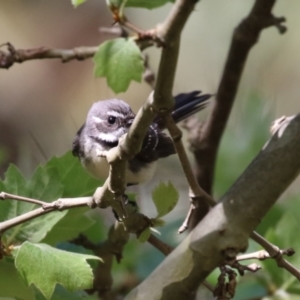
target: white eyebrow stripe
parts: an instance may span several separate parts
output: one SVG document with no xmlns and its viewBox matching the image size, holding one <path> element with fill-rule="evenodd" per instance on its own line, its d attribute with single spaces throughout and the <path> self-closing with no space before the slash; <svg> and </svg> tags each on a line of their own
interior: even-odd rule
<svg viewBox="0 0 300 300">
<path fill-rule="evenodd" d="M 124 115 L 115 111 L 108 111 L 107 114 L 111 116 L 122 118 L 124 119 L 126 117 Z"/>
<path fill-rule="evenodd" d="M 101 123 L 106 122 L 100 118 L 99 118 L 95 116 L 92 117 L 95 122 L 97 123 Z"/>
</svg>

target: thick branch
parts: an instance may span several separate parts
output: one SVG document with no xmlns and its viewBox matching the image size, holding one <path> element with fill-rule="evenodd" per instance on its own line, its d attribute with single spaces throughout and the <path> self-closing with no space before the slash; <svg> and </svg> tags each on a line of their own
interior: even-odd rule
<svg viewBox="0 0 300 300">
<path fill-rule="evenodd" d="M 126 300 L 139 298 L 147 300 L 147 295 L 153 299 L 185 299 L 194 292 L 198 286 L 213 269 L 228 259 L 225 255 L 229 248 L 234 253 L 242 252 L 246 250 L 249 236 L 273 204 L 300 172 L 300 115 L 298 115 L 283 124 L 242 175 L 222 198 L 220 203 L 213 208 L 182 243 L 168 255 L 164 262 L 141 284 L 127 296 Z"/>
<path fill-rule="evenodd" d="M 215 164 L 219 144 L 232 108 L 244 68 L 249 53 L 251 49 L 257 42 L 262 30 L 271 26 L 277 26 L 282 34 L 285 28 L 281 23 L 285 21 L 284 18 L 277 18 L 272 15 L 271 11 L 276 1 L 274 0 L 266 0 L 264 1 L 256 0 L 252 10 L 248 16 L 240 24 L 235 30 L 233 36 L 225 66 L 211 114 L 201 130 L 201 135 L 193 138 L 191 142 L 196 162 L 196 175 L 199 183 L 210 195 L 212 188 Z M 193 219 L 193 227 L 203 218 L 203 207 L 202 210 L 197 209 Z"/>
</svg>

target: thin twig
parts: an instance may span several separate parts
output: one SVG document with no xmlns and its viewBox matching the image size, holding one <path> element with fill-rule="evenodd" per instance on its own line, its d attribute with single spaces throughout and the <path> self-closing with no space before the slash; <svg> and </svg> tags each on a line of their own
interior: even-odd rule
<svg viewBox="0 0 300 300">
<path fill-rule="evenodd" d="M 284 253 L 278 247 L 269 242 L 261 236 L 256 232 L 252 232 L 251 237 L 252 239 L 259 244 L 268 252 L 270 256 L 276 260 L 278 266 L 285 269 L 293 275 L 299 280 L 300 280 L 300 270 L 296 268 L 286 260 L 282 257 Z M 288 253 L 293 253 L 289 249 Z"/>
<path fill-rule="evenodd" d="M 174 143 L 175 148 L 180 161 L 187 180 L 190 188 L 190 198 L 191 202 L 190 206 L 189 211 L 185 220 L 181 227 L 179 228 L 178 232 L 181 233 L 186 230 L 191 219 L 194 211 L 195 207 L 204 205 L 200 202 L 205 202 L 205 206 L 214 206 L 215 202 L 212 197 L 208 194 L 199 186 L 191 167 L 189 160 L 184 147 L 181 139 L 183 134 L 174 121 L 170 114 L 166 114 L 164 117 L 166 126 L 169 131 Z"/>
<path fill-rule="evenodd" d="M 274 257 L 270 255 L 270 253 L 265 250 L 261 250 L 254 252 L 240 255 L 236 257 L 236 260 L 239 261 L 247 260 L 252 259 L 257 259 L 262 261 L 270 258 L 274 259 Z M 279 250 L 280 255 L 292 256 L 295 252 L 293 248 L 286 248 L 288 249 Z M 257 234 L 255 231 L 254 234 Z"/>
<path fill-rule="evenodd" d="M 43 46 L 43 47 L 28 49 L 17 49 L 10 43 L 6 43 L 7 48 L 7 52 L 0 50 L 0 68 L 8 69 L 15 63 L 21 63 L 28 60 L 39 59 L 61 59 L 62 62 L 68 62 L 71 60 L 77 60 L 81 61 L 94 56 L 98 49 L 98 47 L 77 47 L 73 49 L 57 49 Z"/>
<path fill-rule="evenodd" d="M 30 220 L 43 215 L 57 210 L 61 211 L 67 209 L 84 206 L 88 206 L 93 207 L 93 201 L 92 197 L 80 197 L 78 198 L 62 198 L 55 201 L 51 203 L 45 202 L 40 201 L 45 204 L 41 207 L 36 209 L 25 213 L 21 215 L 5 221 L 0 222 L 0 235 L 9 229 L 15 226 L 23 223 Z"/>
<path fill-rule="evenodd" d="M 25 197 L 12 194 L 7 193 L 5 192 L 1 192 L 0 194 L 0 198 L 1 200 L 12 199 L 14 200 L 26 202 L 36 204 L 43 206 L 49 204 L 46 202 L 30 198 Z"/>
</svg>

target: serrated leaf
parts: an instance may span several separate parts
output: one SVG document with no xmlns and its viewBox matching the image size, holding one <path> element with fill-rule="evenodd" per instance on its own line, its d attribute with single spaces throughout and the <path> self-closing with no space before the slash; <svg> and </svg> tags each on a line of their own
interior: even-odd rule
<svg viewBox="0 0 300 300">
<path fill-rule="evenodd" d="M 5 180 L 0 183 L 0 190 L 25 197 L 37 198 L 44 201 L 54 200 L 61 197 L 63 190 L 63 186 L 62 186 L 55 170 L 51 168 L 47 171 L 41 167 L 37 168 L 31 180 L 26 181 L 15 166 L 10 166 L 5 175 Z M 41 240 L 52 227 L 57 222 L 68 212 L 54 212 L 49 215 L 47 214 L 34 219 L 32 221 L 20 224 L 5 232 L 4 241 L 8 244 L 18 241 L 19 242 L 26 240 L 37 242 Z M 30 203 L 8 199 L 4 201 L 0 201 L 0 221 L 8 220 L 35 209 L 40 206 Z"/>
<path fill-rule="evenodd" d="M 24 242 L 17 252 L 15 260 L 16 267 L 19 273 L 27 285 L 34 284 L 48 300 L 51 296 L 55 288 L 56 284 L 60 284 L 69 291 L 72 291 L 91 288 L 93 284 L 93 273 L 91 268 L 87 261 L 89 259 L 99 260 L 97 256 L 73 253 L 57 249 L 45 244 L 33 244 L 28 242 Z"/>
<path fill-rule="evenodd" d="M 140 235 L 138 239 L 141 243 L 142 243 L 146 242 L 149 238 L 151 234 L 151 232 L 150 227 L 147 227 Z"/>
<path fill-rule="evenodd" d="M 91 209 L 87 207 L 78 207 L 80 208 L 75 208 L 68 210 L 64 218 L 63 218 L 53 226 L 52 230 L 50 231 L 42 241 L 43 242 L 54 246 L 58 242 L 70 240 L 76 237 L 81 233 L 91 227 L 95 222 L 84 214 L 86 212 Z"/>
<path fill-rule="evenodd" d="M 49 160 L 45 166 L 47 168 L 56 168 L 60 178 L 60 181 L 63 186 L 63 197 L 82 197 L 91 195 L 95 192 L 96 188 L 102 185 L 104 181 L 97 180 L 91 177 L 84 169 L 78 159 L 72 155 L 71 150 L 64 155 L 60 157 L 54 157 Z"/>
<path fill-rule="evenodd" d="M 60 180 L 58 170 L 53 167 L 48 167 L 38 166 L 34 173 L 32 177 L 27 183 L 27 187 L 30 193 L 30 197 L 36 199 L 49 202 L 55 200 L 59 198 L 63 195 L 63 191 L 64 187 Z"/>
<path fill-rule="evenodd" d="M 157 213 L 156 219 L 164 216 L 174 209 L 177 203 L 179 198 L 179 195 L 177 191 L 171 182 L 167 183 L 169 184 L 161 183 L 152 191 L 152 198 L 154 203 L 156 207 Z"/>
<path fill-rule="evenodd" d="M 0 191 L 3 191 L 22 196 L 29 197 L 49 202 L 62 197 L 76 197 L 92 195 L 101 182 L 92 178 L 85 172 L 78 159 L 72 156 L 70 151 L 60 158 L 54 157 L 43 166 L 39 166 L 36 170 L 31 179 L 26 182 L 18 169 L 14 166 L 10 166 L 5 175 L 5 180 L 0 182 Z M 7 244 L 28 240 L 32 242 L 39 242 L 47 236 L 52 236 L 49 241 L 61 241 L 59 238 L 71 239 L 93 224 L 91 220 L 83 215 L 89 208 L 77 208 L 72 212 L 65 211 L 59 212 L 52 212 L 16 226 L 5 233 L 4 240 Z M 0 201 L 0 221 L 8 220 L 32 210 L 40 206 L 34 204 L 7 199 L 4 201 Z M 53 226 L 58 223 L 59 222 L 58 226 Z"/>
<path fill-rule="evenodd" d="M 1 260 L 0 263 L 0 299 L 6 298 L 16 298 L 24 300 L 33 300 L 35 299 L 34 295 L 34 291 L 26 286 L 21 278 L 18 273 L 13 263 L 5 261 L 6 260 Z"/>
<path fill-rule="evenodd" d="M 96 77 L 106 77 L 108 85 L 115 93 L 125 92 L 132 80 L 139 82 L 141 81 L 143 70 L 144 72 L 144 64 L 141 51 L 133 40 L 129 38 L 118 38 L 116 39 L 107 41 L 101 44 L 93 59 L 95 64 L 94 69 L 94 73 Z"/>
<path fill-rule="evenodd" d="M 85 2 L 87 1 L 85 0 L 71 0 L 72 4 L 75 8 L 84 3 Z"/>
<path fill-rule="evenodd" d="M 150 0 L 152 1 L 146 0 L 128 0 L 126 4 L 127 7 L 138 7 L 142 8 L 153 9 L 164 5 L 169 2 L 174 2 L 174 0 Z"/>
</svg>

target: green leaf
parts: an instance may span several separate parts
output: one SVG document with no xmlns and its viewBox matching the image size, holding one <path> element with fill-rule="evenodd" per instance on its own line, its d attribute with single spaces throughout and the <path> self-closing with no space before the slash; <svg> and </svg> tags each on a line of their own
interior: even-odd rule
<svg viewBox="0 0 300 300">
<path fill-rule="evenodd" d="M 146 242 L 149 238 L 151 234 L 151 232 L 150 227 L 147 227 L 140 235 L 138 239 L 141 243 L 142 243 Z"/>
<path fill-rule="evenodd" d="M 85 2 L 87 1 L 85 0 L 71 0 L 72 4 L 75 8 L 84 3 Z"/>
<path fill-rule="evenodd" d="M 0 299 L 3 299 L 4 297 L 11 298 L 16 298 L 24 300 L 35 300 L 33 289 L 27 287 L 19 275 L 13 263 L 5 260 L 1 260 L 0 263 Z"/>
<path fill-rule="evenodd" d="M 100 260 L 98 257 L 90 255 L 78 254 L 56 249 L 46 244 L 32 244 L 25 241 L 17 252 L 15 260 L 16 268 L 27 285 L 34 284 L 42 293 L 49 300 L 54 291 L 56 284 L 59 284 L 66 288 L 68 291 L 72 291 L 91 288 L 93 284 L 93 273 L 91 268 L 87 261 L 89 259 Z"/>
<path fill-rule="evenodd" d="M 144 72 L 144 65 L 141 51 L 133 40 L 129 38 L 118 38 L 113 40 L 107 41 L 101 44 L 93 59 L 95 64 L 94 73 L 96 77 L 106 77 L 109 87 L 111 87 L 114 92 L 118 93 L 126 91 L 129 85 L 132 80 L 139 82 L 141 81 L 143 70 Z"/>
<path fill-rule="evenodd" d="M 64 188 L 59 177 L 59 174 L 56 168 L 50 167 L 46 168 L 42 166 L 38 166 L 34 173 L 32 177 L 27 183 L 27 187 L 30 193 L 30 198 L 38 199 L 44 201 L 50 202 L 59 198 L 63 195 L 63 190 Z"/>
<path fill-rule="evenodd" d="M 179 195 L 177 191 L 171 182 L 167 183 L 169 184 L 161 183 L 152 191 L 152 195 L 153 201 L 156 207 L 157 213 L 156 219 L 164 216 L 174 209 L 177 203 L 179 198 Z"/>
<path fill-rule="evenodd" d="M 43 166 L 39 166 L 36 170 L 31 179 L 26 182 L 18 169 L 14 166 L 10 166 L 5 175 L 5 180 L 0 182 L 0 191 L 4 191 L 9 193 L 50 202 L 62 197 L 78 197 L 92 195 L 96 189 L 101 183 L 88 175 L 81 165 L 78 159 L 69 152 L 60 158 L 54 157 Z M 94 223 L 83 214 L 90 209 L 86 207 L 61 212 L 57 211 L 41 216 L 30 221 L 16 226 L 5 233 L 4 240 L 8 244 L 28 240 L 32 242 L 39 242 L 44 239 L 53 244 L 59 241 L 71 239 Z M 39 207 L 39 205 L 8 199 L 4 201 L 0 201 L 0 221 L 11 219 Z"/>
<path fill-rule="evenodd" d="M 137 0 L 128 0 L 126 4 L 126 6 L 131 7 L 137 7 L 142 8 L 153 9 L 164 5 L 169 2 L 174 2 L 174 0 Z"/>
<path fill-rule="evenodd" d="M 59 242 L 68 240 L 73 239 L 93 225 L 95 221 L 83 214 L 91 209 L 87 207 L 80 207 L 78 208 L 73 208 L 67 211 L 65 217 L 55 224 L 52 229 L 42 241 L 43 242 L 54 246 Z"/>
<path fill-rule="evenodd" d="M 54 200 L 62 196 L 63 188 L 60 182 L 57 172 L 53 169 L 46 170 L 41 167 L 38 167 L 33 176 L 27 183 L 16 167 L 12 165 L 10 166 L 5 175 L 5 180 L 0 183 L 0 190 L 14 194 L 27 197 L 36 198 L 45 201 Z M 3 240 L 8 244 L 28 240 L 36 242 L 40 241 L 52 227 L 57 222 L 68 212 L 64 212 L 55 212 L 41 216 L 32 220 L 32 221 L 20 224 L 5 232 L 4 238 Z M 0 221 L 8 220 L 35 209 L 40 206 L 30 203 L 8 199 L 4 201 L 0 201 Z"/>
<path fill-rule="evenodd" d="M 61 157 L 54 157 L 50 159 L 45 166 L 47 168 L 56 168 L 60 179 L 60 181 L 63 186 L 63 197 L 81 197 L 88 196 L 92 195 L 95 191 L 97 187 L 103 185 L 103 181 L 97 180 L 93 178 L 86 172 L 77 158 L 73 156 L 70 151 Z"/>
</svg>

